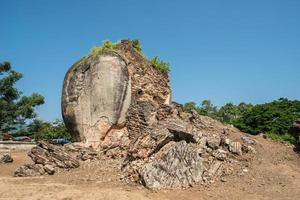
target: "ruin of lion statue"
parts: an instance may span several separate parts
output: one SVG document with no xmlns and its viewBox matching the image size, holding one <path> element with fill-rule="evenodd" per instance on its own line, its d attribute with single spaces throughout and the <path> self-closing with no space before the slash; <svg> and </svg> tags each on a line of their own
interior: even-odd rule
<svg viewBox="0 0 300 200">
<path fill-rule="evenodd" d="M 236 129 L 221 123 L 208 117 L 199 115 L 196 111 L 186 112 L 180 104 L 171 101 L 172 92 L 168 74 L 168 65 L 157 58 L 150 60 L 144 56 L 138 43 L 132 40 L 122 40 L 116 43 L 106 42 L 75 63 L 67 72 L 64 81 L 62 95 L 62 112 L 64 121 L 73 139 L 77 143 L 60 147 L 41 142 L 28 153 L 34 163 L 22 166 L 15 172 L 15 176 L 32 176 L 55 173 L 57 168 L 71 169 L 79 167 L 81 162 L 96 159 L 118 159 L 120 163 L 120 174 L 122 174 L 122 180 L 139 183 L 150 189 L 161 189 L 184 188 L 199 184 L 209 184 L 220 177 L 233 171 L 236 158 L 243 156 L 249 152 L 255 154 L 254 146 L 256 142 L 242 134 Z"/>
</svg>

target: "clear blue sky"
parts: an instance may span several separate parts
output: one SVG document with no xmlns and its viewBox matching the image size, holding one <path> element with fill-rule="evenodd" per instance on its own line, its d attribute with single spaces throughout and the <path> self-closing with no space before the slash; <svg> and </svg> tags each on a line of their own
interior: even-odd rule
<svg viewBox="0 0 300 200">
<path fill-rule="evenodd" d="M 25 77 L 18 83 L 18 87 L 26 94 L 38 92 L 46 97 L 46 103 L 37 110 L 42 119 L 51 120 L 61 117 L 60 110 L 60 100 L 62 84 L 65 72 L 77 60 L 87 53 L 91 47 L 98 45 L 105 39 L 118 40 L 122 38 L 138 38 L 142 43 L 145 54 L 150 57 L 157 55 L 171 64 L 171 76 L 174 100 L 183 103 L 191 100 L 199 103 L 204 99 L 211 99 L 214 104 L 221 105 L 227 102 L 237 103 L 241 102 L 262 103 L 282 97 L 300 100 L 300 0 L 294 0 L 226 0 L 186 1 L 170 0 L 153 0 L 149 1 L 133 0 L 122 0 L 118 1 L 104 0 L 0 0 L 0 62 L 6 60 L 10 61 L 15 69 L 23 73 Z"/>
</svg>

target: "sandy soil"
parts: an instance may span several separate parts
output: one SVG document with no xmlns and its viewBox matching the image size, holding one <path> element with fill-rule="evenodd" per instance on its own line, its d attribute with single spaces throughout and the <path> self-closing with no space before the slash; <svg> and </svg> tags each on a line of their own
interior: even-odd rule
<svg viewBox="0 0 300 200">
<path fill-rule="evenodd" d="M 151 191 L 134 184 L 130 185 L 123 183 L 120 179 L 120 174 L 118 168 L 118 162 L 110 160 L 84 163 L 80 168 L 65 172 L 60 172 L 54 176 L 50 176 L 33 178 L 16 178 L 12 177 L 13 173 L 17 167 L 25 163 L 29 163 L 30 159 L 26 156 L 26 152 L 13 152 L 11 153 L 15 161 L 11 164 L 0 165 L 0 199 L 24 199 L 28 200 L 39 199 L 52 199 L 71 200 L 76 199 L 125 200 L 138 200 L 142 199 L 165 200 L 171 200 L 175 199 L 182 200 L 204 200 L 208 199 L 213 200 L 218 199 L 229 200 L 242 199 L 246 200 L 263 199 L 267 199 L 293 200 L 300 199 L 300 156 L 293 151 L 293 147 L 288 145 L 267 140 L 257 136 L 258 143 L 257 148 L 258 152 L 252 160 L 246 162 L 247 173 L 242 173 L 238 172 L 227 177 L 221 182 L 217 182 L 208 187 L 200 186 L 184 190 L 162 191 Z"/>
</svg>

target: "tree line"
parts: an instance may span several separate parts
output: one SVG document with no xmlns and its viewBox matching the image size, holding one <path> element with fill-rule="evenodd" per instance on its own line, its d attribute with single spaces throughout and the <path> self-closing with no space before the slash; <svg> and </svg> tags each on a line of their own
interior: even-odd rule
<svg viewBox="0 0 300 200">
<path fill-rule="evenodd" d="M 227 103 L 219 108 L 216 106 L 214 106 L 210 100 L 204 100 L 199 106 L 194 102 L 189 102 L 184 104 L 184 111 L 190 112 L 193 110 L 197 111 L 200 115 L 205 115 L 213 118 L 227 124 L 231 124 L 242 131 L 248 133 L 255 135 L 262 133 L 266 135 L 266 136 L 275 140 L 282 140 L 292 142 L 296 141 L 295 137 L 289 133 L 289 129 L 291 125 L 295 119 L 300 118 L 300 101 L 296 100 L 290 100 L 286 98 L 281 98 L 267 103 L 254 105 L 249 103 L 241 103 L 236 105 L 232 103 Z"/>
<path fill-rule="evenodd" d="M 23 76 L 22 74 L 14 70 L 9 62 L 2 62 L 0 65 L 0 134 L 5 134 L 9 133 L 16 137 L 19 136 L 29 136 L 37 140 L 43 139 L 62 138 L 70 139 L 70 135 L 67 130 L 62 120 L 56 120 L 52 122 L 47 122 L 39 119 L 35 111 L 35 108 L 45 103 L 45 101 L 43 96 L 37 93 L 33 93 L 32 95 L 28 96 L 23 95 L 21 91 L 16 88 L 16 84 Z"/>
</svg>

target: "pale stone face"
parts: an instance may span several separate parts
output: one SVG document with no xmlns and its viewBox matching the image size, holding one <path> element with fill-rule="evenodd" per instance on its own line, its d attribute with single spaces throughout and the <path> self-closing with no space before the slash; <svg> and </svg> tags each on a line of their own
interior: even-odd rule
<svg viewBox="0 0 300 200">
<path fill-rule="evenodd" d="M 77 140 L 97 148 L 113 126 L 124 124 L 126 119 L 126 113 L 129 107 L 131 100 L 131 91 L 130 80 L 125 62 L 118 54 L 110 52 L 111 53 L 103 54 L 93 57 L 92 61 L 88 60 L 74 69 L 71 69 L 67 74 L 65 79 L 62 99 L 63 115 L 67 126 L 77 134 Z"/>
</svg>

